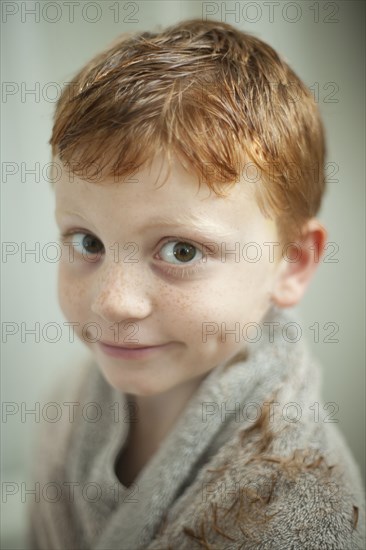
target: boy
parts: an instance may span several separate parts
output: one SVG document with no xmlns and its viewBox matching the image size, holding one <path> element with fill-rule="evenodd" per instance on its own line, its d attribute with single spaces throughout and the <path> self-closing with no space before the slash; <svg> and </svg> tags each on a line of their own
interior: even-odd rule
<svg viewBox="0 0 366 550">
<path fill-rule="evenodd" d="M 73 405 L 71 418 L 43 427 L 33 476 L 42 486 L 60 489 L 53 501 L 45 497 L 31 507 L 30 547 L 34 548 L 121 549 L 284 549 L 348 549 L 364 547 L 365 525 L 364 495 L 359 469 L 343 437 L 320 405 L 320 367 L 309 354 L 298 324 L 284 309 L 300 301 L 321 258 L 326 240 L 326 229 L 315 219 L 324 191 L 324 129 L 310 92 L 288 66 L 266 43 L 223 22 L 188 20 L 157 33 L 126 35 L 88 63 L 75 77 L 59 101 L 50 143 L 60 176 L 55 182 L 56 214 L 62 246 L 58 291 L 61 308 L 94 359 L 72 373 L 70 385 L 63 379 L 52 400 Z"/>
</svg>

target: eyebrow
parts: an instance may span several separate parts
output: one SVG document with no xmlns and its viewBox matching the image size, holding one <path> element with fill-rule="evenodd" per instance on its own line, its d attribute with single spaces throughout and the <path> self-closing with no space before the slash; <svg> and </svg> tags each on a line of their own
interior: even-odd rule
<svg viewBox="0 0 366 550">
<path fill-rule="evenodd" d="M 66 214 L 67 215 L 73 215 L 79 217 L 84 220 L 87 221 L 82 215 L 76 212 L 72 211 L 63 210 L 59 209 L 56 209 L 54 212 L 56 218 L 60 215 Z"/>
<path fill-rule="evenodd" d="M 180 229 L 189 230 L 193 231 L 202 237 L 208 239 L 224 239 L 233 235 L 234 229 L 210 220 L 205 217 L 198 214 L 193 214 L 189 215 L 185 214 L 180 214 L 176 217 L 162 216 L 152 218 L 149 223 L 137 229 L 139 234 L 147 230 L 162 227 L 171 228 L 176 227 Z M 77 216 L 86 221 L 88 221 L 82 215 L 76 212 L 61 210 L 56 210 L 54 215 L 64 214 L 68 214 Z"/>
<path fill-rule="evenodd" d="M 162 227 L 179 227 L 182 229 L 193 230 L 204 237 L 211 238 L 224 238 L 232 235 L 233 231 L 234 230 L 221 224 L 216 223 L 202 216 L 196 214 L 188 215 L 181 214 L 173 218 L 167 216 L 163 216 L 151 219 L 150 223 L 141 228 L 141 231 L 151 228 Z"/>
</svg>

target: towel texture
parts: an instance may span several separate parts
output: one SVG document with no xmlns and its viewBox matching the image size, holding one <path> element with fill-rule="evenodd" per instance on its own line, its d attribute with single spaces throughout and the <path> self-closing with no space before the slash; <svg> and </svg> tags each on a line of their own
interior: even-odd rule
<svg viewBox="0 0 366 550">
<path fill-rule="evenodd" d="M 128 437 L 129 419 L 126 398 L 107 383 L 93 360 L 64 375 L 50 398 L 69 410 L 57 423 L 44 422 L 39 428 L 32 472 L 34 482 L 39 482 L 41 498 L 29 505 L 29 549 L 54 550 L 178 550 L 198 549 L 225 550 L 317 550 L 365 550 L 365 494 L 359 468 L 337 424 L 336 407 L 321 400 L 321 372 L 319 363 L 311 356 L 303 335 L 299 337 L 299 323 L 294 314 L 273 306 L 259 325 L 256 341 L 248 342 L 246 354 L 211 371 L 191 398 L 172 429 L 130 487 L 120 484 L 115 472 L 115 462 Z"/>
</svg>

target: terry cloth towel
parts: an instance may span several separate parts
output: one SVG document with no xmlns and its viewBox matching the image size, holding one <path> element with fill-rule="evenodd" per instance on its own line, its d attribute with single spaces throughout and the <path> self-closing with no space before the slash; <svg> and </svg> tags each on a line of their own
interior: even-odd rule
<svg viewBox="0 0 366 550">
<path fill-rule="evenodd" d="M 257 341 L 248 341 L 246 353 L 212 370 L 198 387 L 171 430 L 129 488 L 119 482 L 115 472 L 115 462 L 128 437 L 129 421 L 126 397 L 108 384 L 93 359 L 64 376 L 51 399 L 73 411 L 75 415 L 63 415 L 57 423 L 44 422 L 40 427 L 32 470 L 34 483 L 39 483 L 40 498 L 29 505 L 29 549 L 56 550 L 187 550 L 204 548 L 214 550 L 328 550 L 365 550 L 365 495 L 359 468 L 337 424 L 336 406 L 323 404 L 320 395 L 321 378 L 319 365 L 309 352 L 303 336 L 299 337 L 300 323 L 288 311 L 272 306 L 259 326 Z"/>
</svg>

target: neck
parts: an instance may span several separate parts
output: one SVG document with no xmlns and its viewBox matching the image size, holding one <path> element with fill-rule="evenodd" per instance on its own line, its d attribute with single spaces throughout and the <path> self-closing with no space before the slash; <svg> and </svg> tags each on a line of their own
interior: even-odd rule
<svg viewBox="0 0 366 550">
<path fill-rule="evenodd" d="M 208 372 L 204 374 L 188 381 L 165 392 L 155 395 L 143 396 L 127 394 L 127 402 L 132 405 L 133 419 L 130 423 L 129 439 L 134 446 L 143 450 L 154 452 L 170 431 L 203 379 L 207 376 Z"/>
</svg>

